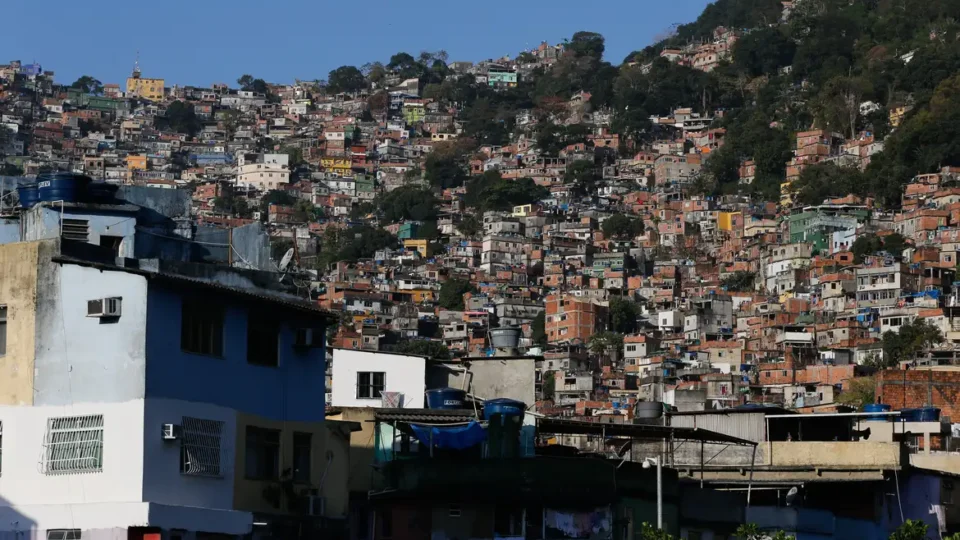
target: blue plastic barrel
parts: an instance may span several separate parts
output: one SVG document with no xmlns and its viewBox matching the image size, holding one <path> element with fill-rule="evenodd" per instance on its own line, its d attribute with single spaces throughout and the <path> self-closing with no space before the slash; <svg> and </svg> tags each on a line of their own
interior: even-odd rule
<svg viewBox="0 0 960 540">
<path fill-rule="evenodd" d="M 522 416 L 526 409 L 525 403 L 507 398 L 498 398 L 484 401 L 483 411 L 484 418 L 488 420 L 494 415 L 498 414 L 502 416 Z"/>
<path fill-rule="evenodd" d="M 885 413 L 890 412 L 891 408 L 890 404 L 868 404 L 864 406 L 864 413 Z M 890 421 L 892 416 L 884 415 L 872 415 L 865 417 L 864 421 L 883 422 Z"/>
<path fill-rule="evenodd" d="M 901 409 L 901 413 L 900 417 L 902 421 L 911 422 L 939 422 L 941 410 L 939 408 L 929 407 L 924 407 L 922 408 L 913 408 Z"/>
<path fill-rule="evenodd" d="M 17 188 L 20 206 L 24 208 L 30 208 L 36 205 L 39 200 L 38 186 L 36 182 L 23 179 L 20 182 Z"/>
<path fill-rule="evenodd" d="M 427 404 L 429 409 L 463 409 L 466 397 L 466 391 L 454 388 L 440 388 L 426 391 Z"/>
<path fill-rule="evenodd" d="M 48 202 L 53 201 L 76 202 L 80 200 L 85 194 L 87 185 L 89 184 L 91 179 L 87 176 L 71 173 L 51 173 L 38 176 L 37 181 L 39 196 L 39 200 Z"/>
</svg>

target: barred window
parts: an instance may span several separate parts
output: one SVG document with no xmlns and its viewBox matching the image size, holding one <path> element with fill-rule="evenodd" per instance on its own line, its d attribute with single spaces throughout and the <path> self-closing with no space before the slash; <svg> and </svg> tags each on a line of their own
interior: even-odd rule
<svg viewBox="0 0 960 540">
<path fill-rule="evenodd" d="M 223 450 L 222 439 L 225 423 L 220 421 L 183 417 L 180 460 L 180 473 L 186 475 L 222 477 Z"/>
<path fill-rule="evenodd" d="M 102 471 L 103 463 L 103 415 L 98 415 L 50 418 L 47 426 L 44 459 L 44 474 L 63 474 L 97 472 Z"/>
<path fill-rule="evenodd" d="M 54 529 L 50 530 L 47 530 L 47 540 L 81 540 L 82 537 L 80 529 Z"/>
</svg>

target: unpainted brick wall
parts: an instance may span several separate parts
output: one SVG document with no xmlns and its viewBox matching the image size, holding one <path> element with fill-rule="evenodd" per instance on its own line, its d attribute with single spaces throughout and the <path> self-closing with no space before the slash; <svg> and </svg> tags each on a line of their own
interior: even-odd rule
<svg viewBox="0 0 960 540">
<path fill-rule="evenodd" d="M 895 410 L 905 408 L 914 408 L 930 406 L 940 408 L 941 415 L 955 419 L 960 419 L 960 372 L 924 370 L 885 370 L 877 374 L 876 396 Z"/>
</svg>

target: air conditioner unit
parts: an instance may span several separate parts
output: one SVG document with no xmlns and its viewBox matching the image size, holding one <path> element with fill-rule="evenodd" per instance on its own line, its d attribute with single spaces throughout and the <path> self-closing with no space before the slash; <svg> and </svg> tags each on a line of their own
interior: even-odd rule
<svg viewBox="0 0 960 540">
<path fill-rule="evenodd" d="M 107 297 L 88 301 L 87 313 L 87 317 L 105 318 L 121 316 L 121 297 Z"/>
<path fill-rule="evenodd" d="M 182 426 L 170 423 L 162 424 L 162 436 L 163 440 L 176 440 L 180 438 L 181 434 L 181 427 Z"/>
</svg>

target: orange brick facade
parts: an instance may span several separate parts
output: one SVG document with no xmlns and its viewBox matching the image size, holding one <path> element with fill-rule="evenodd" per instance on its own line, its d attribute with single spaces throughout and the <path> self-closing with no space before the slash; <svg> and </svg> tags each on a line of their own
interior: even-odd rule
<svg viewBox="0 0 960 540">
<path fill-rule="evenodd" d="M 545 329 L 549 343 L 573 343 L 577 342 L 586 343 L 591 336 L 605 327 L 607 309 L 591 300 L 571 296 L 551 295 L 545 298 Z"/>
<path fill-rule="evenodd" d="M 960 418 L 960 372 L 924 370 L 885 370 L 876 375 L 876 395 L 884 403 L 891 405 L 893 409 L 914 408 L 929 406 L 940 408 L 942 416 L 947 416 L 953 419 Z"/>
</svg>

